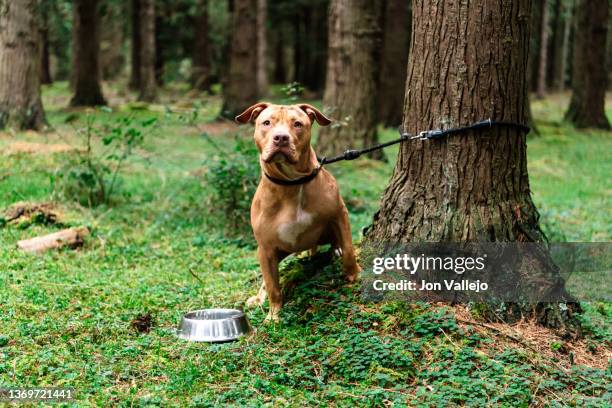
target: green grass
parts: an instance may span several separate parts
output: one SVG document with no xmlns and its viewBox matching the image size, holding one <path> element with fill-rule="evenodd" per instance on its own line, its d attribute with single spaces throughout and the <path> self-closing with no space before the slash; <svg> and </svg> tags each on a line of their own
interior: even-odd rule
<svg viewBox="0 0 612 408">
<path fill-rule="evenodd" d="M 211 193 L 202 176 L 216 152 L 202 132 L 208 131 L 214 143 L 231 150 L 237 138 L 251 138 L 247 131 L 214 132 L 190 124 L 187 103 L 181 102 L 182 113 L 168 113 L 161 104 L 134 111 L 137 116 L 158 116 L 158 127 L 128 164 L 120 191 L 112 206 L 100 206 L 92 209 L 55 199 L 66 225 L 88 225 L 93 233 L 84 248 L 30 256 L 15 250 L 16 241 L 56 230 L 54 225 L 5 226 L 0 232 L 0 386 L 52 386 L 76 388 L 79 406 L 214 406 L 228 404 L 243 406 L 342 406 L 402 403 L 425 406 L 456 404 L 518 406 L 543 403 L 554 405 L 603 405 L 610 400 L 610 365 L 607 370 L 578 365 L 566 370 L 567 355 L 555 354 L 556 362 L 479 328 L 459 325 L 451 308 L 421 304 L 374 304 L 361 301 L 358 287 L 345 286 L 336 263 L 322 254 L 313 260 L 293 258 L 284 264 L 284 280 L 296 283 L 290 291 L 278 325 L 263 325 L 264 309 L 249 311 L 248 316 L 257 331 L 254 336 L 233 343 L 217 345 L 187 343 L 176 339 L 173 331 L 183 312 L 197 308 L 242 306 L 245 299 L 258 289 L 258 266 L 251 240 L 224 237 L 222 216 L 212 210 Z M 610 241 L 610 133 L 577 131 L 560 122 L 564 97 L 534 103 L 534 113 L 543 135 L 529 139 L 529 162 L 533 194 L 550 236 L 571 241 Z M 71 153 L 27 154 L 0 155 L 0 210 L 18 201 L 46 202 L 55 198 L 49 180 Z M 355 240 L 369 223 L 394 164 L 361 160 L 332 167 L 348 204 Z M 64 122 L 75 113 L 63 109 L 69 99 L 66 83 L 45 89 L 45 106 L 55 133 L 0 135 L 0 152 L 16 141 L 76 144 L 73 126 Z M 610 355 L 610 324 L 612 312 L 608 304 L 586 305 L 587 342 L 594 345 L 602 359 Z M 217 96 L 202 104 L 196 123 L 211 122 L 220 106 Z M 155 323 L 150 333 L 137 333 L 129 323 L 141 313 L 151 313 Z M 124 104 L 113 113 L 94 112 L 102 124 L 129 110 Z M 163 96 L 168 101 L 186 98 L 176 93 Z M 382 139 L 395 138 L 395 131 L 384 130 Z M 120 85 L 112 85 L 105 92 L 119 94 Z M 390 149 L 387 156 L 393 160 L 398 150 Z"/>
</svg>

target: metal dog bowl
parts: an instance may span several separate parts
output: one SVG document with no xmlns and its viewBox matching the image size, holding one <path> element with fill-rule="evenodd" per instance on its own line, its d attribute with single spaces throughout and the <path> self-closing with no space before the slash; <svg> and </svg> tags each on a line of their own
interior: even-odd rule
<svg viewBox="0 0 612 408">
<path fill-rule="evenodd" d="M 209 342 L 222 342 L 236 340 L 252 331 L 246 316 L 243 311 L 235 309 L 203 309 L 190 312 L 184 315 L 180 323 L 177 334 L 179 338 L 190 341 Z"/>
</svg>

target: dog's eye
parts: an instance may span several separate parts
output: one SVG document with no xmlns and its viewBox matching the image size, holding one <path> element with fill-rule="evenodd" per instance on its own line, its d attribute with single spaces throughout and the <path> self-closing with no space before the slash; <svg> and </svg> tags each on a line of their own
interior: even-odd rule
<svg viewBox="0 0 612 408">
<path fill-rule="evenodd" d="M 265 126 L 270 126 L 271 123 L 270 120 L 266 120 L 262 122 L 262 125 Z"/>
<path fill-rule="evenodd" d="M 297 121 L 295 122 L 294 123 L 294 127 L 297 128 L 301 128 L 303 126 L 302 122 Z"/>
</svg>

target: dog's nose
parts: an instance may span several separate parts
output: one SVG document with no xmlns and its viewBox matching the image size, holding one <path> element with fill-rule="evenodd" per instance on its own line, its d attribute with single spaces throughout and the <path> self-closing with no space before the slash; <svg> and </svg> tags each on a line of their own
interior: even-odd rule
<svg viewBox="0 0 612 408">
<path fill-rule="evenodd" d="M 277 134 L 273 136 L 273 141 L 275 145 L 279 146 L 283 146 L 288 144 L 289 140 L 289 135 L 283 134 Z"/>
</svg>

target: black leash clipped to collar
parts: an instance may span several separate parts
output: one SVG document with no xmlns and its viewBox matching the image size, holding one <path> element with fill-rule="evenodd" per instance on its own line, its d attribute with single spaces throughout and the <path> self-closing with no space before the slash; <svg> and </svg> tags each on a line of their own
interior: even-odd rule
<svg viewBox="0 0 612 408">
<path fill-rule="evenodd" d="M 353 160 L 364 154 L 379 150 L 398 143 L 409 140 L 430 140 L 437 139 L 462 132 L 481 129 L 488 129 L 494 126 L 515 128 L 529 134 L 530 127 L 517 122 L 507 121 L 496 121 L 491 119 L 487 119 L 467 126 L 443 130 L 439 129 L 423 131 L 415 135 L 411 135 L 400 130 L 400 138 L 391 141 L 366 148 L 357 150 L 350 149 L 339 155 L 330 158 L 322 157 L 317 157 L 320 165 L 312 171 L 309 175 L 293 180 L 284 180 L 275 178 L 270 176 L 264 172 L 264 175 L 272 182 L 276 184 L 288 186 L 304 184 L 310 181 L 316 177 L 323 165 L 345 160 Z"/>
</svg>

